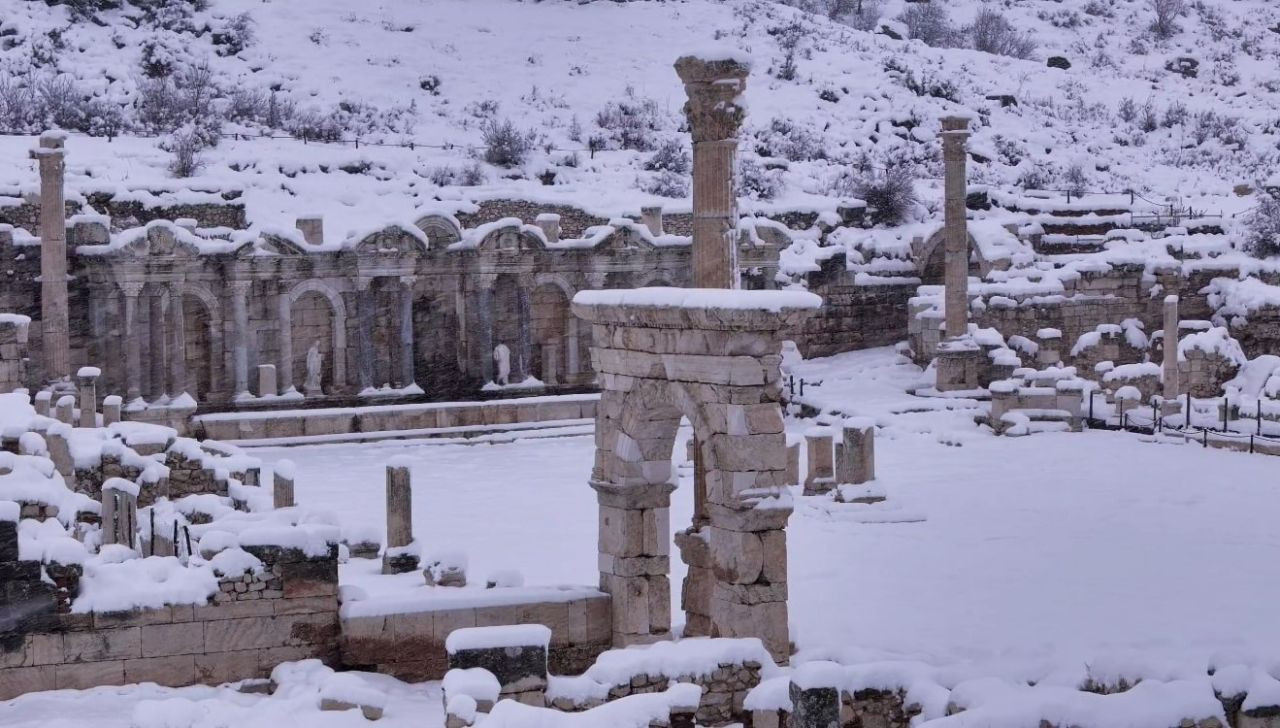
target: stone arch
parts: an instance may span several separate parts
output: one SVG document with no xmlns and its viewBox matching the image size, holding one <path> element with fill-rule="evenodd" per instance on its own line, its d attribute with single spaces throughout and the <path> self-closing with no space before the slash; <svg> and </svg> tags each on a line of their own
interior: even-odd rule
<svg viewBox="0 0 1280 728">
<path fill-rule="evenodd" d="M 576 327 L 570 325 L 573 318 L 570 309 L 571 293 L 555 283 L 543 283 L 532 290 L 530 321 L 532 329 L 532 373 L 549 386 L 565 383 L 565 368 L 569 348 L 577 342 L 569 340 L 572 332 L 576 340 Z"/>
<path fill-rule="evenodd" d="M 786 446 L 780 402 L 780 330 L 800 324 L 809 309 L 699 309 L 645 304 L 643 295 L 629 305 L 627 293 L 592 294 L 577 296 L 573 312 L 593 324 L 597 331 L 593 357 L 599 365 L 603 391 L 596 412 L 596 453 L 591 480 L 600 505 L 600 586 L 611 595 L 614 645 L 646 643 L 670 634 L 669 534 L 670 493 L 674 490 L 671 458 L 681 418 L 689 419 L 697 442 L 694 522 L 682 544 L 682 557 L 691 569 L 682 591 L 687 625 L 700 626 L 695 632 L 726 637 L 759 637 L 778 661 L 788 658 L 785 525 L 790 513 L 786 490 Z M 736 342 L 731 355 L 722 345 L 728 335 Z"/>
<path fill-rule="evenodd" d="M 945 262 L 945 228 L 940 228 L 913 248 L 917 270 L 923 284 L 928 285 L 940 285 L 944 284 Z M 969 269 L 971 274 L 983 275 L 980 264 L 974 259 L 980 257 L 976 243 L 970 233 L 968 240 L 970 255 Z"/>
<path fill-rule="evenodd" d="M 336 390 L 347 384 L 346 361 L 346 343 L 347 315 L 345 305 L 340 294 L 328 284 L 320 280 L 311 279 L 297 284 L 288 293 L 292 322 L 294 382 L 300 384 L 305 382 L 305 359 L 312 342 L 306 338 L 298 338 L 299 319 L 303 321 L 303 337 L 307 336 L 307 311 L 311 311 L 310 320 L 314 329 L 323 316 L 314 308 L 295 311 L 301 298 L 313 293 L 328 302 L 330 317 L 328 323 L 329 333 L 328 350 L 322 374 L 322 385 L 326 384 Z"/>
<path fill-rule="evenodd" d="M 432 247 L 438 249 L 461 241 L 461 230 L 455 221 L 443 215 L 429 214 L 416 219 L 415 226 L 426 235 Z"/>
</svg>

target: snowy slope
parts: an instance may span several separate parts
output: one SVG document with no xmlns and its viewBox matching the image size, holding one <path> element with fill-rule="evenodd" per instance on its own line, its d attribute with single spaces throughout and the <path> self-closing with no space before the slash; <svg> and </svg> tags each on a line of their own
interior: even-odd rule
<svg viewBox="0 0 1280 728">
<path fill-rule="evenodd" d="M 254 222 L 281 222 L 304 210 L 336 211 L 340 226 L 355 226 L 402 215 L 435 196 L 489 196 L 514 192 L 580 202 L 606 213 L 632 212 L 643 202 L 664 201 L 643 192 L 659 174 L 642 168 L 653 152 L 625 150 L 618 125 L 601 129 L 599 115 L 613 101 L 643 110 L 644 148 L 687 139 L 681 131 L 683 92 L 670 65 L 681 52 L 714 44 L 735 46 L 755 58 L 743 155 L 778 192 L 770 205 L 827 208 L 846 195 L 861 163 L 915 162 L 919 178 L 936 178 L 938 116 L 954 112 L 976 113 L 974 182 L 1007 185 L 1034 177 L 1048 187 L 1061 187 L 1066 169 L 1081 164 L 1091 189 L 1135 188 L 1155 194 L 1177 194 L 1201 209 L 1248 207 L 1230 200 L 1232 185 L 1259 182 L 1274 170 L 1280 133 L 1280 85 L 1274 77 L 1280 11 L 1265 0 L 1196 3 L 1172 40 L 1157 42 L 1147 30 L 1150 12 L 1141 0 L 1095 3 L 1024 0 L 997 4 L 1018 27 L 1034 34 L 1040 48 L 1026 61 L 959 48 L 939 49 L 862 31 L 765 0 L 614 2 L 435 0 L 352 3 L 341 0 L 219 0 L 166 31 L 142 20 L 130 5 L 73 23 L 67 7 L 3 0 L 0 61 L 15 79 L 68 75 L 79 93 L 123 108 L 126 119 L 137 116 L 144 57 L 182 67 L 209 64 L 223 113 L 271 98 L 311 121 L 340 118 L 345 144 L 306 144 L 291 140 L 226 141 L 206 154 L 197 183 L 245 187 Z M 168 157 L 152 138 L 130 139 L 149 130 L 136 123 L 121 141 L 73 139 L 72 175 L 90 173 L 96 185 L 144 185 L 166 181 Z M 481 188 L 439 187 L 473 163 L 488 120 L 510 121 L 537 141 L 526 163 L 512 170 L 483 164 Z M 31 184 L 34 172 L 22 159 L 30 139 L 5 139 L 0 148 L 14 163 L 0 183 Z M 242 12 L 251 19 L 253 42 L 233 56 L 214 40 Z M 227 121 L 224 133 L 270 131 L 262 107 L 256 118 Z M 1140 129 L 1148 102 L 1160 123 L 1186 107 L 1185 121 L 1147 133 Z M 946 4 L 955 26 L 963 26 L 983 2 L 955 0 Z M 1189 79 L 1165 69 L 1167 60 L 1197 57 L 1200 77 Z M 783 80 L 788 39 L 795 39 L 795 78 Z M 1116 116 L 1127 98 L 1139 112 L 1131 123 Z M 1069 71 L 1046 66 L 1051 54 L 1071 59 Z M 593 157 L 585 149 L 594 135 L 610 149 Z M 885 1 L 885 19 L 898 15 L 904 0 Z M 368 148 L 371 142 L 414 144 L 414 148 Z M 992 95 L 1013 95 L 1018 105 L 1005 107 Z M 15 127 L 0 102 L 0 126 Z M 550 188 L 538 180 L 548 170 L 557 173 Z M 681 198 L 664 200 L 670 210 L 688 206 Z M 1087 14 L 1085 6 L 1105 9 L 1112 17 Z M 1219 120 L 1198 122 L 1197 114 L 1213 111 Z"/>
</svg>

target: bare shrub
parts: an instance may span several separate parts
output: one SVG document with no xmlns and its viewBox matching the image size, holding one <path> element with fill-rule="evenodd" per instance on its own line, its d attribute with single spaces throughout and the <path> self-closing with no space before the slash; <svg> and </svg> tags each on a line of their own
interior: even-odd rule
<svg viewBox="0 0 1280 728">
<path fill-rule="evenodd" d="M 735 181 L 736 192 L 737 196 L 758 200 L 771 200 L 777 197 L 785 188 L 780 169 L 772 169 L 749 159 L 742 159 L 738 165 L 738 171 Z"/>
<path fill-rule="evenodd" d="M 218 47 L 217 54 L 224 56 L 234 56 L 251 46 L 255 40 L 254 22 L 251 16 L 246 12 L 233 16 L 225 21 L 220 28 L 214 31 L 212 35 L 212 43 Z"/>
<path fill-rule="evenodd" d="M 807 127 L 783 117 L 774 117 L 770 122 L 769 127 L 756 133 L 757 140 L 756 149 L 757 154 L 762 157 L 779 157 L 792 161 L 805 161 L 827 159 L 827 154 L 823 138 Z"/>
<path fill-rule="evenodd" d="M 1088 176 L 1081 163 L 1073 163 L 1066 170 L 1063 175 L 1063 183 L 1066 185 L 1065 190 L 1071 194 L 1079 197 L 1085 195 L 1088 191 L 1090 181 Z"/>
<path fill-rule="evenodd" d="M 1180 30 L 1176 19 L 1186 11 L 1186 0 L 1148 0 L 1148 4 L 1155 16 L 1150 28 L 1153 34 L 1159 39 L 1168 39 Z"/>
<path fill-rule="evenodd" d="M 644 169 L 651 171 L 669 171 L 681 175 L 686 175 L 690 173 L 692 166 L 691 156 L 685 144 L 675 139 L 669 139 L 662 144 L 644 164 Z"/>
<path fill-rule="evenodd" d="M 948 13 L 941 3 L 932 2 L 920 4 L 911 4 L 897 19 L 907 27 L 910 38 L 920 40 L 928 45 L 941 47 L 950 45 L 954 42 L 955 31 L 951 24 Z"/>
<path fill-rule="evenodd" d="M 632 89 L 628 88 L 626 96 L 623 100 L 611 102 L 597 113 L 596 125 L 606 132 L 610 143 L 617 148 L 646 152 L 654 149 L 656 145 L 656 132 L 663 127 L 661 111 L 653 99 L 636 99 Z"/>
<path fill-rule="evenodd" d="M 989 8 L 983 8 L 976 16 L 973 23 L 965 29 L 970 38 L 973 48 L 978 51 L 1024 59 L 1032 58 L 1037 46 L 1034 36 L 1019 32 L 1003 14 Z"/>
<path fill-rule="evenodd" d="M 690 183 L 687 177 L 669 170 L 664 170 L 648 180 L 642 185 L 642 189 L 650 194 L 671 198 L 684 198 L 688 196 Z"/>
<path fill-rule="evenodd" d="M 847 16 L 846 22 L 855 29 L 869 32 L 876 30 L 883 15 L 883 8 L 881 0 L 860 0 L 857 5 Z"/>
<path fill-rule="evenodd" d="M 182 126 L 159 143 L 160 148 L 173 154 L 168 169 L 175 177 L 184 178 L 194 176 L 204 165 L 201 152 L 209 146 L 206 136 L 199 127 L 192 122 Z"/>
</svg>

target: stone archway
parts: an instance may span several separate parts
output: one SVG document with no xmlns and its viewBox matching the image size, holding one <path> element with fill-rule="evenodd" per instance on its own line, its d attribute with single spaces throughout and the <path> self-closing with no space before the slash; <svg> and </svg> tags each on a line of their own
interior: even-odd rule
<svg viewBox="0 0 1280 728">
<path fill-rule="evenodd" d="M 593 325 L 592 357 L 603 390 L 596 417 L 596 455 L 590 483 L 599 500 L 599 556 L 601 588 L 611 595 L 614 645 L 647 643 L 670 635 L 670 493 L 675 489 L 671 458 L 682 415 L 692 424 L 705 474 L 705 493 L 695 493 L 695 525 L 705 529 L 709 565 L 685 585 L 684 605 L 691 619 L 706 618 L 711 636 L 760 638 L 776 660 L 788 659 L 785 526 L 791 511 L 786 474 L 786 446 L 782 420 L 779 330 L 796 326 L 822 302 L 813 294 L 793 292 L 665 289 L 639 289 L 632 291 L 585 291 L 574 297 L 573 312 Z"/>
<path fill-rule="evenodd" d="M 292 358 L 293 381 L 300 390 L 304 388 L 306 377 L 306 357 L 312 342 L 320 341 L 322 357 L 321 389 L 331 392 L 340 391 L 347 386 L 346 357 L 347 318 L 345 305 L 341 296 L 324 282 L 315 279 L 302 282 L 290 289 L 288 296 Z"/>
<path fill-rule="evenodd" d="M 533 374 L 549 386 L 565 383 L 568 344 L 569 321 L 572 317 L 569 307 L 569 296 L 558 285 L 547 283 L 535 288 L 531 296 L 531 320 L 533 344 L 531 353 Z"/>
<path fill-rule="evenodd" d="M 216 391 L 217 358 L 215 354 L 214 337 L 215 330 L 213 312 L 200 296 L 186 293 L 182 310 L 183 317 L 184 349 L 182 353 L 184 359 L 187 384 L 185 391 L 199 400 L 210 398 Z"/>
</svg>

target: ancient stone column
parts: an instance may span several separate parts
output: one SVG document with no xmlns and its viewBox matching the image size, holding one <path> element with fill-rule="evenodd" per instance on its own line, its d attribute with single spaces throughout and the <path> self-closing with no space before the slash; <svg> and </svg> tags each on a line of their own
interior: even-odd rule
<svg viewBox="0 0 1280 728">
<path fill-rule="evenodd" d="M 44 377 L 46 381 L 70 380 L 69 308 L 67 282 L 66 224 L 64 190 L 65 164 L 64 133 L 59 131 L 46 131 L 40 136 L 39 146 L 31 151 L 31 157 L 37 160 L 40 178 L 41 302 L 41 338 L 43 350 Z"/>
<path fill-rule="evenodd" d="M 872 421 L 862 418 L 853 418 L 844 422 L 842 456 L 839 466 L 838 479 L 841 484 L 862 484 L 875 479 L 874 444 L 875 425 Z"/>
<path fill-rule="evenodd" d="M 750 68 L 741 61 L 726 59 L 714 60 L 685 55 L 676 61 L 675 68 L 684 85 L 688 99 L 684 108 L 693 138 L 693 239 L 692 247 L 693 286 L 705 288 L 738 288 L 739 282 L 735 233 L 736 224 L 735 167 L 738 130 L 746 113 L 740 102 Z"/>
<path fill-rule="evenodd" d="M 400 366 L 399 376 L 400 380 L 399 387 L 406 387 L 415 383 L 415 352 L 413 322 L 414 314 L 413 307 L 414 285 L 417 280 L 416 276 L 403 276 L 399 278 L 400 288 L 399 292 L 400 302 L 399 320 Z"/>
<path fill-rule="evenodd" d="M 657 237 L 664 235 L 663 207 L 659 206 L 646 206 L 641 208 L 641 220 L 652 236 Z"/>
<path fill-rule="evenodd" d="M 531 370 L 532 352 L 532 306 L 529 286 L 521 285 L 517 291 L 517 296 L 519 331 L 519 349 L 515 353 L 517 361 L 513 362 L 511 382 L 520 382 L 532 374 Z"/>
<path fill-rule="evenodd" d="M 593 480 L 590 485 L 597 493 L 599 512 L 598 558 L 601 589 L 612 596 L 613 642 L 615 646 L 650 643 L 668 637 L 671 627 L 670 583 L 667 577 L 670 557 L 669 521 L 670 495 L 675 486 L 665 482 L 621 485 Z M 691 607 L 690 614 L 707 613 L 709 630 L 710 589 L 707 585 L 705 606 Z M 686 558 L 691 570 L 711 566 L 709 556 L 703 564 L 696 558 Z M 696 587 L 688 587 L 691 595 L 697 591 Z"/>
<path fill-rule="evenodd" d="M 102 373 L 98 367 L 81 367 L 77 372 L 77 383 L 80 409 L 79 426 L 83 428 L 92 428 L 97 426 L 96 411 L 97 407 L 96 390 L 96 381 Z"/>
<path fill-rule="evenodd" d="M 419 564 L 419 556 L 410 548 L 414 541 L 412 527 L 412 504 L 411 475 L 408 461 L 394 457 L 386 466 L 386 498 L 387 546 L 383 559 L 383 573 L 404 573 L 417 569 Z"/>
<path fill-rule="evenodd" d="M 131 403 L 142 398 L 141 372 L 142 368 L 141 357 L 142 344 L 139 323 L 138 299 L 144 284 L 137 282 L 128 282 L 119 284 L 124 295 L 124 340 L 126 372 L 126 397 Z"/>
<path fill-rule="evenodd" d="M 1162 365 L 1163 381 L 1163 395 L 1166 400 L 1176 400 L 1180 395 L 1180 379 L 1178 367 L 1178 355 L 1180 318 L 1179 309 L 1180 298 L 1176 295 L 1169 295 L 1164 299 L 1163 312 L 1163 361 Z"/>
<path fill-rule="evenodd" d="M 374 366 L 371 335 L 374 323 L 374 298 L 371 278 L 361 277 L 356 281 L 357 287 L 356 298 L 358 323 L 357 332 L 359 387 L 361 391 L 374 387 Z"/>
<path fill-rule="evenodd" d="M 292 507 L 295 503 L 295 492 L 294 488 L 295 478 L 295 466 L 292 460 L 285 459 L 277 462 L 273 468 L 273 502 L 275 508 Z"/>
<path fill-rule="evenodd" d="M 258 397 L 274 396 L 277 392 L 277 373 L 275 365 L 271 364 L 261 364 L 257 366 L 258 382 Z"/>
<path fill-rule="evenodd" d="M 74 417 L 75 397 L 68 394 L 60 397 L 57 401 L 55 407 L 55 418 L 59 421 L 69 425 L 74 423 Z"/>
<path fill-rule="evenodd" d="M 833 436 L 827 428 L 811 428 L 805 434 L 807 462 L 807 472 L 804 484 L 804 494 L 815 495 L 829 492 L 834 486 L 833 449 Z"/>
<path fill-rule="evenodd" d="M 969 247 L 966 214 L 967 185 L 966 180 L 967 139 L 969 118 L 960 116 L 950 116 L 942 119 L 942 137 L 945 177 L 944 222 L 945 270 L 945 337 L 957 338 L 968 334 L 968 291 Z"/>
<path fill-rule="evenodd" d="M 109 395 L 103 399 L 102 405 L 103 423 L 104 427 L 115 423 L 121 421 L 122 398 L 117 395 Z"/>
<path fill-rule="evenodd" d="M 148 355 L 149 393 L 155 400 L 163 400 L 166 394 L 166 384 L 167 380 L 166 363 L 167 344 L 165 334 L 164 308 L 162 295 L 154 289 L 148 299 L 149 310 Z"/>
<path fill-rule="evenodd" d="M 293 348 L 291 302 L 288 292 L 288 283 L 281 281 L 276 295 L 278 356 L 277 375 L 280 393 L 288 392 L 294 387 L 293 376 Z"/>
<path fill-rule="evenodd" d="M 549 243 L 554 243 L 559 242 L 561 233 L 560 221 L 561 219 L 560 215 L 551 213 L 542 213 L 537 216 L 536 221 L 537 225 L 543 232 Z"/>
<path fill-rule="evenodd" d="M 566 356 L 565 369 L 567 377 L 575 376 L 581 371 L 580 360 L 580 340 L 579 325 L 577 317 L 571 317 L 567 324 L 565 337 L 566 341 Z"/>
<path fill-rule="evenodd" d="M 184 296 L 177 287 L 170 287 L 169 296 L 169 347 L 170 381 L 169 390 L 174 397 L 187 393 L 196 396 L 190 389 L 186 367 L 186 354 Z"/>
<path fill-rule="evenodd" d="M 34 407 L 37 414 L 41 416 L 47 417 L 51 416 L 51 411 L 52 393 L 46 389 L 35 394 L 34 399 Z"/>
<path fill-rule="evenodd" d="M 305 242 L 309 244 L 318 245 L 323 244 L 323 216 L 318 214 L 306 214 L 298 217 L 296 221 L 296 226 L 298 230 L 302 232 Z"/>
<path fill-rule="evenodd" d="M 558 383 L 559 377 L 559 348 L 558 344 L 554 342 L 542 344 L 542 363 L 541 380 L 548 385 L 553 385 Z"/>
<path fill-rule="evenodd" d="M 120 544 L 132 549 L 135 544 L 137 528 L 137 502 L 139 487 L 136 483 L 118 477 L 107 479 L 103 484 L 101 492 L 101 521 L 103 545 Z"/>
<path fill-rule="evenodd" d="M 234 333 L 233 353 L 234 367 L 234 396 L 249 395 L 248 353 L 249 322 L 248 309 L 248 298 L 253 281 L 240 280 L 230 282 L 232 294 Z"/>
<path fill-rule="evenodd" d="M 74 465 L 70 451 L 68 437 L 70 433 L 69 426 L 60 423 L 48 428 L 45 435 L 49 456 L 53 463 L 56 471 L 69 481 L 74 475 Z"/>
<path fill-rule="evenodd" d="M 476 292 L 477 298 L 476 322 L 477 330 L 476 343 L 479 348 L 480 368 L 483 382 L 495 381 L 495 370 L 493 358 L 494 341 L 493 336 L 493 296 L 492 292 L 493 280 L 486 283 L 481 282 L 482 287 Z"/>
</svg>

